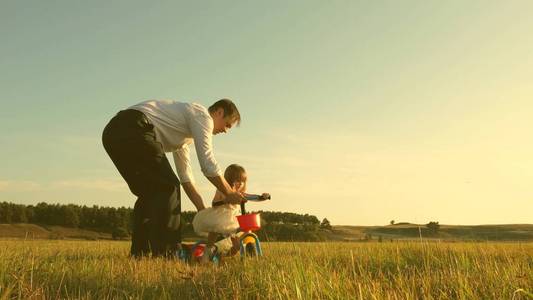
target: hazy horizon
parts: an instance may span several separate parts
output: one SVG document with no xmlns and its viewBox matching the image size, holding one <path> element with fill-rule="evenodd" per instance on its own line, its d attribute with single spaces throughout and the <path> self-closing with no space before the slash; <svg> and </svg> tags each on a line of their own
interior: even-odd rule
<svg viewBox="0 0 533 300">
<path fill-rule="evenodd" d="M 243 165 L 249 173 L 249 193 L 271 192 L 273 201 L 249 205 L 249 209 L 306 213 L 329 219 L 334 225 L 385 225 L 391 220 L 423 224 L 432 221 L 450 225 L 499 224 L 531 224 L 533 207 L 533 142 L 531 138 L 533 126 L 533 19 L 529 17 L 533 2 L 446 1 L 379 1 L 375 2 L 349 1 L 271 1 L 263 3 L 181 2 L 157 3 L 131 1 L 95 2 L 4 1 L 0 6 L 0 54 L 1 128 L 0 200 L 24 204 L 54 203 L 132 207 L 135 200 L 102 147 L 100 137 L 105 125 L 117 111 L 147 99 L 170 99 L 207 105 L 221 98 L 234 99 L 244 119 L 241 126 L 214 138 L 215 154 L 222 168 L 234 162 Z M 206 204 L 210 204 L 214 191 L 192 156 L 195 179 Z M 182 191 L 182 210 L 193 210 L 193 205 Z"/>
</svg>

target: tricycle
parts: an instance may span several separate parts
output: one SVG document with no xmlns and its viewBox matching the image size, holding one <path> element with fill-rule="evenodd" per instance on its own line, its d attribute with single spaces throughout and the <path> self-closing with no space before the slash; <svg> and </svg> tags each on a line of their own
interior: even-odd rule
<svg viewBox="0 0 533 300">
<path fill-rule="evenodd" d="M 238 236 L 239 250 L 241 258 L 250 257 L 262 256 L 263 254 L 260 241 L 258 237 L 254 232 L 261 228 L 260 215 L 259 213 L 247 213 L 245 206 L 245 202 L 240 203 L 241 215 L 237 216 L 236 217 L 240 227 L 235 235 Z M 200 261 L 204 253 L 204 250 L 207 244 L 206 240 L 201 240 L 194 243 L 182 243 L 181 248 L 178 252 L 178 258 L 187 262 Z M 214 263 L 219 263 L 222 258 L 222 254 L 224 254 L 217 250 L 220 245 L 230 243 L 231 237 L 229 236 L 220 235 L 217 242 L 214 245 L 217 249 L 212 256 L 210 260 Z M 271 199 L 270 195 L 266 194 L 261 195 L 249 194 L 245 194 L 246 202 L 261 202 Z"/>
</svg>

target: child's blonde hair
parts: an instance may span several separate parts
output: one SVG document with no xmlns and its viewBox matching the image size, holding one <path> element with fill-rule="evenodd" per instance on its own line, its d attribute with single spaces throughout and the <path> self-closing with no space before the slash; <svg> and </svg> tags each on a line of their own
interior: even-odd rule
<svg viewBox="0 0 533 300">
<path fill-rule="evenodd" d="M 226 168 L 224 175 L 224 177 L 230 186 L 233 186 L 235 182 L 241 180 L 243 174 L 247 174 L 246 173 L 245 169 L 241 166 L 237 164 L 232 164 Z"/>
</svg>

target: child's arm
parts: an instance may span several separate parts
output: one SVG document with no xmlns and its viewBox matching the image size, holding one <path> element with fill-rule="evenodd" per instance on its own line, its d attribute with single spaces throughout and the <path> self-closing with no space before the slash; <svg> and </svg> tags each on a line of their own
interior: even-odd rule
<svg viewBox="0 0 533 300">
<path fill-rule="evenodd" d="M 269 193 L 263 193 L 260 195 L 255 194 L 251 194 L 243 193 L 243 195 L 245 198 L 245 199 L 253 201 L 261 201 L 270 199 L 271 197 Z"/>
<path fill-rule="evenodd" d="M 222 203 L 225 199 L 224 193 L 223 195 L 219 190 L 216 190 L 216 192 L 213 199 L 213 203 L 217 202 L 221 202 L 222 200 Z"/>
</svg>

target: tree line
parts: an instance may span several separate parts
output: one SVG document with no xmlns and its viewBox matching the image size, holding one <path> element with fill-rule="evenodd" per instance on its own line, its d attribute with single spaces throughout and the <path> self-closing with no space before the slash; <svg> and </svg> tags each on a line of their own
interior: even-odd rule
<svg viewBox="0 0 533 300">
<path fill-rule="evenodd" d="M 115 238 L 125 238 L 131 234 L 133 209 L 125 207 L 81 206 L 72 204 L 49 204 L 42 202 L 35 205 L 24 205 L 5 202 L 0 202 L 0 223 L 29 223 L 43 225 L 55 225 L 74 228 L 79 228 L 109 233 Z M 262 229 L 257 233 L 262 240 L 279 241 L 315 241 L 324 240 L 324 231 L 332 229 L 329 221 L 325 218 L 321 223 L 316 216 L 307 214 L 300 214 L 285 212 L 260 211 Z M 191 237 L 195 236 L 192 225 L 192 221 L 196 213 L 192 211 L 184 211 L 181 215 L 183 237 Z"/>
</svg>

